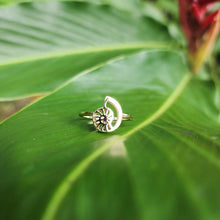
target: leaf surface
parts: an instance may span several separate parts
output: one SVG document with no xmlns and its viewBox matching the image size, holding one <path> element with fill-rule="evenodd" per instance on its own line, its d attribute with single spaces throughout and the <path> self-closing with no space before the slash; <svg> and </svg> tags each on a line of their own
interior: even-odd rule
<svg viewBox="0 0 220 220">
<path fill-rule="evenodd" d="M 214 87 L 211 83 L 200 81 L 190 76 L 181 55 L 176 52 L 151 51 L 138 54 L 113 62 L 90 73 L 78 75 L 68 84 L 13 116 L 0 125 L 0 173 L 1 185 L 0 218 L 19 219 L 108 219 L 139 219 L 218 219 L 220 215 L 219 207 L 220 199 L 219 185 L 220 181 L 220 170 L 219 149 L 220 145 L 219 126 L 217 119 L 218 111 L 214 103 Z M 102 106 L 106 94 L 116 98 L 121 104 L 124 112 L 134 115 L 134 120 L 125 122 L 114 133 L 104 134 L 95 131 L 93 125 L 89 125 L 86 119 L 81 119 L 78 115 L 80 111 L 93 111 Z"/>
<path fill-rule="evenodd" d="M 144 49 L 169 48 L 170 39 L 165 28 L 149 19 L 116 10 L 111 7 L 104 6 L 86 3 L 68 3 L 53 2 L 49 3 L 34 3 L 0 7 L 0 100 L 19 98 L 25 96 L 50 92 L 67 81 L 80 72 L 87 71 L 92 68 L 116 57 L 126 55 Z"/>
</svg>

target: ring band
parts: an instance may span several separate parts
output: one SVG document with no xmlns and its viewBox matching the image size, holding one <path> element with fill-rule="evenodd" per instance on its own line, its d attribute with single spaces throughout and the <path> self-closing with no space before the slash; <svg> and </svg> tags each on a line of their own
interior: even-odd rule
<svg viewBox="0 0 220 220">
<path fill-rule="evenodd" d="M 96 129 L 101 132 L 111 132 L 117 129 L 120 125 L 122 121 L 122 120 L 127 121 L 133 120 L 133 116 L 123 113 L 122 110 L 121 106 L 118 101 L 113 98 L 109 96 L 106 96 L 104 102 L 104 107 L 102 107 L 93 112 L 85 111 L 87 112 L 80 112 L 79 115 L 81 117 L 94 120 L 93 121 L 93 123 Z M 108 106 L 107 108 L 107 103 L 109 103 L 115 108 L 117 115 L 117 117 L 114 117 L 114 112 Z"/>
<path fill-rule="evenodd" d="M 80 112 L 79 115 L 81 117 L 88 119 L 93 119 L 93 112 Z M 128 114 L 122 113 L 122 120 L 125 121 L 129 121 L 133 120 L 133 116 Z M 115 116 L 113 120 L 117 120 L 117 116 L 116 118 Z"/>
</svg>

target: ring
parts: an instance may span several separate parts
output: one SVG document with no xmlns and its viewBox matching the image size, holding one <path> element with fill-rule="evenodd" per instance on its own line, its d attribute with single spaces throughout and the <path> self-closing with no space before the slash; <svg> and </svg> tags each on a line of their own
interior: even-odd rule
<svg viewBox="0 0 220 220">
<path fill-rule="evenodd" d="M 123 113 L 122 110 L 121 106 L 118 101 L 113 98 L 109 96 L 106 96 L 104 102 L 104 106 L 100 108 L 93 112 L 80 112 L 78 116 L 93 120 L 93 123 L 96 129 L 101 132 L 111 132 L 117 129 L 120 125 L 123 119 L 124 120 L 133 120 L 133 116 Z M 109 103 L 115 108 L 117 115 L 117 117 L 114 117 L 114 113 L 113 110 L 108 107 L 107 108 L 107 103 Z"/>
</svg>

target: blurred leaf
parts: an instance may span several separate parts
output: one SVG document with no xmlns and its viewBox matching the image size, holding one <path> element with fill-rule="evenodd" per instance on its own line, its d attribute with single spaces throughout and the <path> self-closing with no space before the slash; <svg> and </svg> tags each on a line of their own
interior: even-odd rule
<svg viewBox="0 0 220 220">
<path fill-rule="evenodd" d="M 220 38 L 219 36 L 216 42 L 215 49 L 214 47 L 214 52 L 220 54 Z"/>
<path fill-rule="evenodd" d="M 171 17 L 174 17 L 172 18 L 178 20 L 179 16 L 178 11 L 178 1 L 174 0 L 167 0 L 165 1 L 161 0 L 157 0 L 156 3 L 158 6 L 159 7 L 163 10 Z"/>
<path fill-rule="evenodd" d="M 34 2 L 45 3 L 53 1 L 56 2 L 60 1 L 61 2 L 80 2 L 98 4 L 106 5 L 110 5 L 122 10 L 127 11 L 135 11 L 138 7 L 139 6 L 141 1 L 137 0 L 119 0 L 121 1 L 115 0 L 0 0 L 0 6 L 1 4 L 3 5 L 12 4 L 25 3 Z"/>
<path fill-rule="evenodd" d="M 127 13 L 118 11 L 110 7 L 94 5 L 85 3 L 54 3 L 36 4 L 26 4 L 15 6 L 4 7 L 0 8 L 0 33 L 0 99 L 11 99 L 18 98 L 29 95 L 49 92 L 65 82 L 72 77 L 80 72 L 86 71 L 109 60 L 119 56 L 125 55 L 139 50 L 161 48 L 168 49 L 169 45 L 163 41 L 171 41 L 165 28 L 156 23 L 150 19 L 144 18 Z"/>
<path fill-rule="evenodd" d="M 47 219 L 115 219 L 195 219 L 219 219 L 220 215 L 219 205 L 220 201 L 220 170 L 219 149 L 220 145 L 219 126 L 217 119 L 218 110 L 214 104 L 214 88 L 212 84 L 191 79 L 179 53 L 154 51 L 135 55 L 109 64 L 95 71 L 82 75 L 77 75 L 65 86 L 23 110 L 10 118 L 0 125 L 0 219 Z M 105 95 L 114 96 L 122 105 L 124 112 L 134 115 L 134 121 L 124 122 L 118 130 L 113 133 L 103 134 L 94 131 L 93 125 L 88 125 L 86 120 L 77 117 L 80 111 L 93 111 L 102 106 Z M 174 102 L 172 107 L 168 108 Z"/>
<path fill-rule="evenodd" d="M 164 19 L 164 22 L 168 29 L 170 36 L 183 44 L 184 44 L 184 38 L 182 34 L 182 31 L 180 27 L 179 18 L 178 5 L 178 1 L 174 0 L 165 0 L 167 1 L 161 0 L 157 0 L 155 4 L 161 11 L 161 12 L 166 19 Z"/>
</svg>

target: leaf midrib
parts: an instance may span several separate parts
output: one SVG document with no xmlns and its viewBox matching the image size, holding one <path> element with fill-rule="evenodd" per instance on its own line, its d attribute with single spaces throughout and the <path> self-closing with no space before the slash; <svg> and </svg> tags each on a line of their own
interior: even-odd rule
<svg viewBox="0 0 220 220">
<path fill-rule="evenodd" d="M 173 92 L 158 109 L 153 115 L 123 135 L 116 138 L 112 141 L 105 144 L 95 151 L 90 155 L 80 162 L 78 166 L 77 166 L 73 169 L 71 171 L 61 183 L 57 188 L 48 204 L 42 217 L 42 220 L 53 220 L 58 210 L 60 205 L 64 199 L 67 193 L 70 189 L 71 187 L 81 174 L 88 168 L 91 163 L 108 150 L 108 149 L 119 141 L 123 141 L 127 139 L 128 137 L 141 130 L 142 128 L 147 126 L 157 119 L 167 111 L 182 93 L 183 91 L 190 81 L 193 75 L 191 73 L 187 73 L 183 78 L 179 84 Z"/>
<path fill-rule="evenodd" d="M 169 50 L 177 48 L 177 45 L 172 44 L 165 42 L 159 42 L 161 43 L 155 42 L 132 42 L 134 43 L 118 44 L 114 44 L 105 46 L 82 48 L 84 49 L 77 49 L 67 50 L 51 53 L 41 55 L 37 56 L 30 56 L 22 58 L 16 60 L 16 59 L 0 62 L 0 67 L 5 66 L 19 64 L 41 60 L 47 59 L 58 58 L 62 58 L 68 56 L 78 55 L 85 54 L 96 53 L 113 51 L 117 51 L 124 50 L 124 51 L 128 50 L 132 50 L 153 49 L 164 49 Z"/>
</svg>

